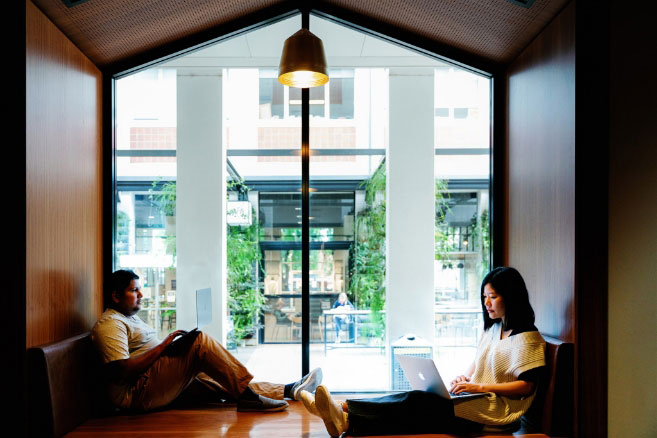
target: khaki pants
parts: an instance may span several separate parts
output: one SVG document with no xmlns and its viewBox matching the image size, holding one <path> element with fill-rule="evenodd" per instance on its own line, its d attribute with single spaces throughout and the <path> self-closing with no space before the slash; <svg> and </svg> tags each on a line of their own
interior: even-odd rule
<svg viewBox="0 0 657 438">
<path fill-rule="evenodd" d="M 244 366 L 219 343 L 209 335 L 201 332 L 196 338 L 190 348 L 180 355 L 172 356 L 163 355 L 140 377 L 130 390 L 131 394 L 131 409 L 142 410 L 150 410 L 165 406 L 177 398 L 194 379 L 201 380 L 207 387 L 216 389 L 218 393 L 227 394 L 236 400 L 248 385 L 254 392 L 269 398 L 283 400 L 284 384 L 258 383 L 250 383 L 253 377 Z"/>
</svg>

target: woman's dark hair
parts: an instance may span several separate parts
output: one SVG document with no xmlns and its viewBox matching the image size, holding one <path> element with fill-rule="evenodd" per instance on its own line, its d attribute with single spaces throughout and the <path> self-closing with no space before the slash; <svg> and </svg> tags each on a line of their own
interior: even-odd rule
<svg viewBox="0 0 657 438">
<path fill-rule="evenodd" d="M 132 280 L 135 280 L 141 278 L 131 270 L 117 270 L 110 275 L 108 282 L 108 286 L 105 290 L 105 306 L 110 308 L 112 301 L 112 293 L 116 291 L 121 294 L 122 294 L 129 285 Z"/>
<path fill-rule="evenodd" d="M 487 283 L 494 289 L 496 293 L 502 297 L 505 305 L 505 330 L 525 329 L 533 326 L 535 319 L 535 315 L 529 301 L 528 292 L 524 281 L 521 275 L 516 269 L 509 267 L 501 267 L 493 269 L 484 278 L 481 285 L 481 300 L 485 331 L 494 324 L 495 320 L 491 319 L 486 310 L 484 296 L 484 288 Z"/>
</svg>

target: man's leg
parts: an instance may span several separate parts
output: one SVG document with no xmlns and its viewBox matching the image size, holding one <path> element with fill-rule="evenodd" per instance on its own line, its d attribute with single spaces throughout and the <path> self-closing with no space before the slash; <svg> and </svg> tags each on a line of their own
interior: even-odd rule
<svg viewBox="0 0 657 438">
<path fill-rule="evenodd" d="M 252 376 L 245 367 L 220 344 L 210 336 L 201 331 L 192 344 L 183 353 L 174 356 L 162 355 L 138 381 L 133 390 L 132 399 L 132 408 L 143 410 L 155 409 L 171 403 L 190 383 L 195 376 L 202 372 L 206 374 L 223 388 L 227 394 L 236 400 L 240 398 L 251 380 Z M 276 388 L 270 388 L 270 393 L 274 393 Z"/>
<path fill-rule="evenodd" d="M 265 397 L 277 400 L 284 400 L 284 389 L 285 385 L 266 382 L 252 382 L 247 386 L 254 392 Z M 218 383 L 203 373 L 201 373 L 195 378 L 198 380 L 210 390 L 216 393 L 219 398 L 222 394 L 224 397 L 228 396 L 227 391 Z"/>
<path fill-rule="evenodd" d="M 281 384 L 277 384 L 265 382 L 253 382 L 249 383 L 249 387 L 257 394 L 261 395 L 265 397 L 277 400 L 284 400 L 284 389 L 285 385 Z"/>
</svg>

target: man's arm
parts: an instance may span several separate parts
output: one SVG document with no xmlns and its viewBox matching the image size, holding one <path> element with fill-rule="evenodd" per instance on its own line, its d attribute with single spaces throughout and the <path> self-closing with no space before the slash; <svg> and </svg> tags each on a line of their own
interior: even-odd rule
<svg viewBox="0 0 657 438">
<path fill-rule="evenodd" d="M 160 344 L 148 351 L 133 357 L 127 359 L 117 360 L 107 363 L 105 366 L 107 373 L 111 380 L 132 380 L 147 370 L 162 354 L 168 345 L 170 345 L 176 337 L 185 334 L 186 330 L 178 330 L 169 334 Z"/>
</svg>

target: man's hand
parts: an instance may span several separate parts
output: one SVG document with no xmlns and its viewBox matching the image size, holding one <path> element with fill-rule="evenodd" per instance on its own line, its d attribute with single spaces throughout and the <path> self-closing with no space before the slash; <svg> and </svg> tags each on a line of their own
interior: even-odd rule
<svg viewBox="0 0 657 438">
<path fill-rule="evenodd" d="M 167 337 L 162 341 L 161 345 L 165 348 L 169 345 L 174 341 L 176 337 L 181 336 L 187 333 L 187 331 L 185 330 L 177 330 L 167 335 Z"/>
<path fill-rule="evenodd" d="M 178 336 L 184 335 L 188 331 L 182 330 L 176 330 L 168 335 L 161 343 L 154 348 L 137 356 L 128 359 L 118 360 L 111 362 L 106 365 L 110 378 L 114 380 L 129 381 L 136 378 L 147 370 L 162 354 L 165 350 L 174 340 Z"/>
</svg>

